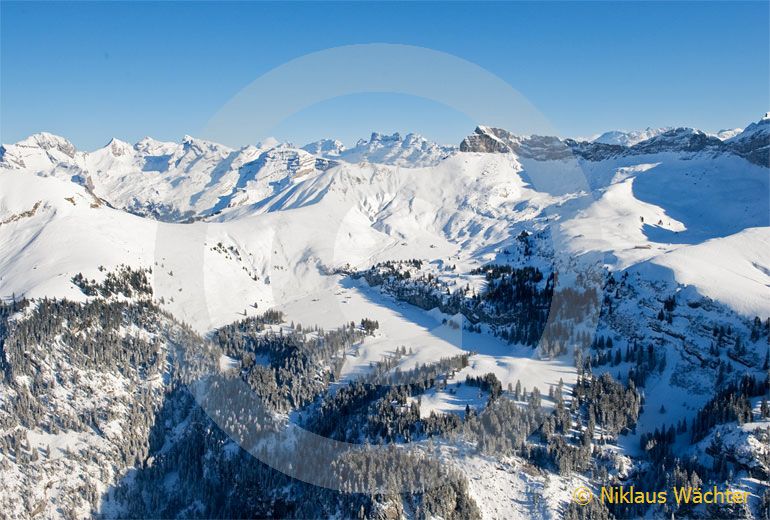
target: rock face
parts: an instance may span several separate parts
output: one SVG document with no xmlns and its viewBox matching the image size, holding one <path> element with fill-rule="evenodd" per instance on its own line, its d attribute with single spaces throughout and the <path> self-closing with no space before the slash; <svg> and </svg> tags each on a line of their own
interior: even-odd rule
<svg viewBox="0 0 770 520">
<path fill-rule="evenodd" d="M 589 142 L 545 136 L 517 136 L 503 129 L 481 126 L 477 127 L 474 133 L 463 140 L 460 146 L 460 152 L 501 153 L 513 153 L 524 158 L 539 160 L 565 160 L 571 158 L 578 158 L 590 161 L 599 161 L 616 157 L 654 154 L 667 152 L 691 154 L 700 153 L 733 153 L 755 164 L 767 167 L 770 163 L 770 116 L 766 115 L 763 119 L 748 126 L 744 131 L 733 137 L 724 141 L 717 136 L 707 134 L 695 129 L 682 127 L 661 131 L 650 131 L 653 136 L 629 146 L 604 142 L 600 139 Z"/>
<path fill-rule="evenodd" d="M 0 147 L 0 166 L 23 168 L 43 169 L 52 167 L 61 162 L 68 162 L 75 159 L 77 152 L 75 146 L 66 139 L 46 132 L 34 134 L 19 142 L 11 145 L 4 145 Z"/>
<path fill-rule="evenodd" d="M 629 148 L 630 153 L 636 155 L 666 152 L 698 152 L 706 150 L 711 150 L 717 152 L 725 150 L 725 146 L 719 138 L 708 135 L 700 131 L 689 128 L 677 128 L 663 133 L 648 140 L 639 143 Z"/>
<path fill-rule="evenodd" d="M 752 162 L 764 166 L 770 166 L 770 111 L 760 121 L 751 124 L 742 132 L 734 137 L 730 138 L 725 142 L 737 153 L 745 157 Z"/>
<path fill-rule="evenodd" d="M 460 146 L 461 152 L 504 153 L 514 153 L 521 157 L 543 161 L 552 160 L 565 160 L 571 158 L 579 157 L 591 160 L 601 160 L 622 154 L 624 147 L 617 145 L 611 145 L 602 143 L 580 142 L 570 139 L 563 140 L 557 137 L 549 136 L 518 136 L 502 129 L 479 126 L 472 135 L 463 140 Z"/>
<path fill-rule="evenodd" d="M 502 129 L 479 126 L 476 129 L 474 134 L 467 137 L 460 143 L 460 152 L 500 153 L 510 153 L 515 152 L 514 140 L 519 140 L 518 137 Z"/>
</svg>

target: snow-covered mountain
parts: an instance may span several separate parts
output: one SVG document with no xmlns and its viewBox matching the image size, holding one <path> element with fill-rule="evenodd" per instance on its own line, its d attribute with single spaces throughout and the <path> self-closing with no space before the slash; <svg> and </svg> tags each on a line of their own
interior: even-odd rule
<svg viewBox="0 0 770 520">
<path fill-rule="evenodd" d="M 669 129 L 631 145 L 513 134 L 481 125 L 454 150 L 414 136 L 374 136 L 348 150 L 332 139 L 299 148 L 272 142 L 236 149 L 187 136 L 178 144 L 145 139 L 133 145 L 114 139 L 97 151 L 83 153 L 62 138 L 42 133 L 0 149 L 0 298 L 0 337 L 4 342 L 0 364 L 0 476 L 14 484 L 0 494 L 0 505 L 13 516 L 218 516 L 286 516 L 494 518 L 578 517 L 568 502 L 574 486 L 633 482 L 653 488 L 661 480 L 694 479 L 751 492 L 750 514 L 764 515 L 768 474 L 766 442 L 770 416 L 762 405 L 770 323 L 770 176 L 767 116 L 726 141 L 686 127 Z M 267 400 L 280 428 L 290 423 L 351 444 L 404 444 L 420 460 L 436 461 L 457 480 L 429 492 L 348 493 L 376 476 L 350 472 L 339 491 L 322 490 L 268 469 L 247 453 L 268 456 L 234 434 L 256 421 L 252 408 L 221 420 L 203 410 L 183 384 L 213 369 L 217 384 L 241 380 Z M 412 374 L 420 383 L 370 391 L 363 380 Z M 604 514 L 692 517 L 687 508 L 624 511 L 596 506 Z M 185 341 L 196 346 L 195 374 L 181 372 L 179 345 Z M 378 454 L 398 487 L 397 466 Z M 236 491 L 221 492 L 223 478 Z M 314 453 L 301 452 L 304 467 Z M 720 514 L 704 506 L 695 513 Z M 291 475 L 297 463 L 280 467 Z M 24 489 L 29 500 L 13 500 Z"/>
<path fill-rule="evenodd" d="M 743 132 L 725 141 L 717 137 L 695 129 L 683 127 L 668 129 L 628 146 L 597 141 L 579 141 L 546 136 L 519 136 L 502 129 L 481 126 L 476 128 L 475 133 L 464 140 L 460 146 L 461 151 L 474 152 L 514 153 L 518 156 L 542 161 L 573 158 L 577 158 L 595 162 L 623 156 L 639 156 L 667 152 L 683 154 L 709 153 L 714 154 L 735 154 L 757 164 L 764 166 L 768 164 L 764 158 L 766 153 L 766 118 L 747 127 Z"/>
<path fill-rule="evenodd" d="M 83 233 L 100 236 L 101 221 L 122 222 L 112 233 L 117 239 L 137 227 L 135 237 L 152 237 L 154 222 L 127 215 L 124 211 L 165 221 L 207 220 L 209 232 L 240 244 L 238 228 L 264 241 L 272 229 L 293 229 L 276 237 L 286 259 L 315 257 L 322 266 L 348 263 L 361 266 L 399 251 L 419 257 L 439 254 L 425 249 L 430 243 L 447 252 L 461 246 L 469 260 L 525 230 L 548 229 L 558 220 L 570 249 L 608 253 L 619 268 L 712 239 L 722 239 L 748 228 L 768 226 L 768 169 L 756 163 L 767 150 L 767 118 L 725 143 L 692 129 L 674 129 L 630 147 L 563 140 L 552 137 L 517 137 L 503 130 L 480 127 L 451 155 L 434 166 L 404 169 L 389 165 L 329 160 L 279 143 L 267 149 L 256 146 L 236 150 L 187 136 L 180 144 L 144 139 L 133 146 L 114 139 L 105 147 L 90 153 L 76 151 L 66 140 L 43 133 L 4 148 L 0 171 L 4 209 L 1 222 L 34 212 L 20 221 L 29 222 L 29 244 L 22 239 L 28 231 L 17 233 L 4 249 L 5 270 L 18 266 L 17 276 L 3 274 L 6 293 L 45 295 L 53 282 L 44 268 L 31 277 L 20 275 L 34 260 L 23 255 L 38 254 L 41 262 L 54 248 L 66 256 L 75 253 L 41 241 L 41 233 L 61 237 Z M 341 253 L 321 254 L 323 241 L 340 242 L 339 223 L 321 232 L 314 225 L 337 220 L 352 227 Z M 114 247 L 102 261 L 99 248 L 86 247 L 76 268 L 90 272 L 102 263 L 115 265 Z M 132 238 L 116 249 L 146 265 L 153 244 Z M 257 251 L 240 251 L 255 258 L 239 272 L 269 276 L 270 254 L 257 261 Z M 237 299 L 223 300 L 223 316 L 201 324 L 202 330 L 227 320 L 230 312 L 243 306 Z M 243 293 L 266 301 L 276 288 L 256 288 Z M 180 236 L 195 228 L 181 226 Z M 766 312 L 760 304 L 753 312 Z M 133 253 L 133 243 L 142 245 Z"/>
<path fill-rule="evenodd" d="M 735 128 L 733 129 L 724 129 L 719 131 L 714 135 L 724 141 L 733 137 L 741 133 L 744 130 L 741 128 Z"/>
<path fill-rule="evenodd" d="M 77 180 L 111 205 L 134 213 L 168 221 L 180 221 L 210 216 L 231 207 L 260 201 L 290 184 L 296 179 L 328 169 L 335 161 L 380 163 L 409 167 L 433 165 L 453 152 L 453 148 L 440 146 L 414 134 L 385 136 L 373 133 L 370 140 L 360 140 L 354 148 L 347 149 L 337 140 L 322 140 L 299 149 L 273 140 L 235 150 L 220 144 L 185 136 L 181 143 L 161 142 L 148 137 L 132 145 L 114 138 L 104 147 L 92 152 L 78 151 L 67 139 L 42 132 L 17 143 L 0 147 L 0 168 L 26 170 L 41 175 Z"/>
<path fill-rule="evenodd" d="M 15 144 L 0 146 L 0 160 L 4 166 L 14 168 L 32 170 L 38 172 L 46 171 L 55 167 L 59 164 L 67 164 L 76 160 L 77 152 L 73 144 L 61 137 L 46 132 L 42 132 L 31 136 Z"/>
<path fill-rule="evenodd" d="M 302 147 L 302 149 L 314 155 L 335 157 L 339 157 L 346 149 L 343 143 L 336 139 L 323 139 L 308 144 Z"/>
<path fill-rule="evenodd" d="M 766 165 L 770 164 L 770 113 L 768 111 L 760 121 L 750 124 L 740 133 L 726 141 L 732 148 L 742 153 L 746 157 L 758 164 Z"/>
<path fill-rule="evenodd" d="M 77 201 L 84 200 L 83 217 L 65 219 L 67 225 L 84 218 L 80 229 L 90 229 L 105 211 L 111 220 L 131 217 L 116 209 L 171 222 L 205 218 L 224 229 L 253 220 L 288 229 L 330 219 L 332 214 L 356 225 L 351 251 L 342 254 L 347 263 L 372 262 L 405 241 L 417 244 L 457 244 L 478 253 L 503 242 L 517 229 L 548 228 L 553 218 L 570 237 L 567 245 L 582 250 L 597 250 L 611 254 L 619 267 L 709 239 L 720 239 L 752 227 L 768 225 L 767 168 L 760 165 L 768 150 L 767 133 L 769 119 L 765 118 L 726 143 L 693 129 L 673 129 L 630 147 L 563 140 L 552 137 L 519 137 L 499 129 L 480 127 L 460 145 L 460 150 L 433 166 L 400 169 L 396 166 L 326 159 L 286 145 L 252 146 L 238 150 L 186 136 L 181 143 L 160 142 L 147 138 L 133 145 L 114 139 L 105 147 L 90 153 L 78 152 L 67 140 L 42 133 L 3 148 L 0 179 L 4 184 L 6 220 L 29 211 L 38 202 L 42 203 L 34 216 L 23 219 L 36 222 L 30 236 L 53 229 L 61 216 L 80 211 Z M 286 253 L 302 256 L 309 240 L 322 240 L 316 229 L 311 235 L 298 231 Z M 356 152 L 386 143 L 425 143 L 420 138 L 374 137 Z M 34 290 L 29 278 L 20 276 L 6 285 L 11 292 L 45 294 Z M 39 248 L 42 259 L 50 245 L 38 239 L 27 245 L 18 237 L 13 241 L 28 254 Z M 134 220 L 149 231 L 137 231 L 137 236 L 149 235 L 152 222 Z M 136 226 L 128 223 L 114 230 L 117 237 Z M 270 266 L 256 263 L 251 267 L 265 275 Z M 324 265 L 334 265 L 338 259 L 318 257 Z M 9 253 L 4 261 L 20 262 L 22 258 Z M 607 227 L 608 214 L 616 215 L 617 223 Z M 306 222 L 289 209 L 308 215 Z M 67 230 L 57 230 L 56 236 L 67 236 Z M 47 276 L 44 269 L 34 279 Z"/>
<path fill-rule="evenodd" d="M 649 128 L 643 130 L 627 131 L 616 130 L 603 133 L 590 140 L 593 142 L 607 144 L 619 145 L 629 147 L 657 136 L 663 133 L 673 130 L 673 127 Z M 743 131 L 741 127 L 740 128 L 724 129 L 712 134 L 708 132 L 708 135 L 716 137 L 724 141 L 737 135 Z"/>
<path fill-rule="evenodd" d="M 364 162 L 393 165 L 405 167 L 421 167 L 434 165 L 455 152 L 458 148 L 451 146 L 443 146 L 430 141 L 417 134 L 410 133 L 403 137 L 398 133 L 387 135 L 373 132 L 368 140 L 364 139 L 359 140 L 354 147 L 347 149 L 339 141 L 326 139 L 306 145 L 303 149 L 312 153 L 326 157 L 338 159 L 353 163 Z"/>
<path fill-rule="evenodd" d="M 648 127 L 644 130 L 629 131 L 629 132 L 617 130 L 606 132 L 593 139 L 593 142 L 607 144 L 626 146 L 632 146 L 640 142 L 644 141 L 668 131 L 672 129 L 671 127 L 653 128 Z"/>
<path fill-rule="evenodd" d="M 696 130 L 683 128 L 664 130 L 632 145 L 608 144 L 599 139 L 592 142 L 581 142 L 553 137 L 513 135 L 501 129 L 480 127 L 456 148 L 438 145 L 416 134 L 390 136 L 373 133 L 369 140 L 360 140 L 354 148 L 346 149 L 339 141 L 327 139 L 298 148 L 273 141 L 235 150 L 219 144 L 186 136 L 178 143 L 156 141 L 148 137 L 132 145 L 114 138 L 104 147 L 92 152 L 80 152 L 66 139 L 46 133 L 37 134 L 17 143 L 0 147 L 0 169 L 29 171 L 41 175 L 79 182 L 112 206 L 165 221 L 181 221 L 208 217 L 236 207 L 254 205 L 269 198 L 307 175 L 314 176 L 332 167 L 338 162 L 383 164 L 410 168 L 434 166 L 458 151 L 512 153 L 521 158 L 543 161 L 575 158 L 595 162 L 619 157 L 667 152 L 688 154 L 705 152 L 737 154 L 759 164 L 767 164 L 766 119 L 747 127 L 745 131 L 725 141 Z"/>
<path fill-rule="evenodd" d="M 185 136 L 181 143 L 161 142 L 148 137 L 132 145 L 114 138 L 104 147 L 92 152 L 81 152 L 65 139 L 49 134 L 37 134 L 14 145 L 3 146 L 0 156 L 0 168 L 27 170 L 36 174 L 80 182 L 114 207 L 161 220 L 178 221 L 196 218 L 215 213 L 231 205 L 261 200 L 292 180 L 328 168 L 330 161 L 284 144 L 269 142 L 236 150 L 216 143 Z"/>
</svg>

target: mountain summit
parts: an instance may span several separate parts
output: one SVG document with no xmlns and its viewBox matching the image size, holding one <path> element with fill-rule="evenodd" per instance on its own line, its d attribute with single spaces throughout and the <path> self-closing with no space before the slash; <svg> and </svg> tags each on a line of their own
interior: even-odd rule
<svg viewBox="0 0 770 520">
<path fill-rule="evenodd" d="M 364 139 L 359 140 L 353 148 L 346 149 L 342 143 L 336 140 L 325 139 L 308 144 L 302 148 L 307 151 L 325 157 L 332 158 L 354 163 L 363 162 L 385 164 L 407 167 L 422 167 L 434 165 L 456 151 L 457 147 L 440 145 L 428 140 L 421 135 L 410 133 L 402 137 L 398 132 L 390 135 L 373 132 L 368 140 Z"/>
<path fill-rule="evenodd" d="M 592 142 L 625 146 L 632 146 L 640 142 L 644 141 L 668 131 L 672 129 L 672 127 L 655 128 L 655 129 L 649 127 L 644 130 L 631 131 L 627 132 L 618 130 L 606 132 L 593 140 Z"/>
</svg>

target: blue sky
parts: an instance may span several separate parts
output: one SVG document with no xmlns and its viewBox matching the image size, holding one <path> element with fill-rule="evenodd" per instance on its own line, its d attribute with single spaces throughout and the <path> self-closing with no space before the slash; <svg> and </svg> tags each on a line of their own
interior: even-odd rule
<svg viewBox="0 0 770 520">
<path fill-rule="evenodd" d="M 14 142 L 34 132 L 45 130 L 65 136 L 82 149 L 98 148 L 114 136 L 133 142 L 146 135 L 176 141 L 186 134 L 198 135 L 221 106 L 260 75 L 292 59 L 334 46 L 377 42 L 410 44 L 450 53 L 487 69 L 521 92 L 565 136 L 587 136 L 607 129 L 682 125 L 710 130 L 747 125 L 770 109 L 770 9 L 767 2 L 602 3 L 394 3 L 222 3 L 188 2 L 136 3 L 16 3 L 0 2 L 0 142 Z M 441 142 L 456 143 L 478 123 L 446 106 L 411 96 L 380 93 L 351 95 L 326 101 L 287 118 L 271 134 L 299 144 L 331 135 L 349 143 L 373 131 L 416 131 Z"/>
</svg>

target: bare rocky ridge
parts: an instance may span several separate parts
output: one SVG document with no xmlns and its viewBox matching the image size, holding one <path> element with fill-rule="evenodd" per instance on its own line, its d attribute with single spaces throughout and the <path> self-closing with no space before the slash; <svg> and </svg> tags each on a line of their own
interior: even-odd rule
<svg viewBox="0 0 770 520">
<path fill-rule="evenodd" d="M 593 161 L 599 161 L 621 156 L 645 155 L 668 152 L 673 153 L 730 153 L 743 157 L 756 164 L 764 166 L 768 165 L 767 155 L 770 144 L 770 134 L 767 129 L 770 120 L 765 119 L 751 125 L 741 133 L 725 141 L 721 139 L 690 128 L 675 128 L 656 133 L 651 137 L 629 146 L 618 144 L 608 144 L 597 140 L 590 142 L 539 136 L 516 136 L 502 129 L 481 126 L 476 128 L 475 133 L 462 141 L 459 149 L 464 152 L 499 153 L 513 153 L 523 157 L 544 161 L 577 158 Z"/>
</svg>

